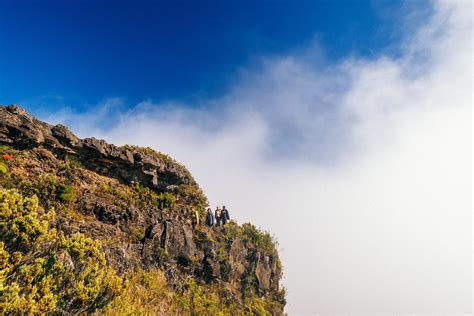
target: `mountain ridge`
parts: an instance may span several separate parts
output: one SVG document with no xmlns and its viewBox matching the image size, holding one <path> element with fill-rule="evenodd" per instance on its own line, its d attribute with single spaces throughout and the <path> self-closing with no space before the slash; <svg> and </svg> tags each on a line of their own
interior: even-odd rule
<svg viewBox="0 0 474 316">
<path fill-rule="evenodd" d="M 284 289 L 280 285 L 282 268 L 274 238 L 250 224 L 239 225 L 232 221 L 224 227 L 206 227 L 203 223 L 205 209 L 208 205 L 207 198 L 188 170 L 169 156 L 153 150 L 129 145 L 119 147 L 94 138 L 79 139 L 64 125 L 50 125 L 35 118 L 16 105 L 0 106 L 0 141 L 5 172 L 1 174 L 0 187 L 7 197 L 15 196 L 17 200 L 37 198 L 38 219 L 53 208 L 56 215 L 49 225 L 58 232 L 58 240 L 67 240 L 78 234 L 101 244 L 97 248 L 105 259 L 105 263 L 122 281 L 115 295 L 106 299 L 99 294 L 94 299 L 98 304 L 80 300 L 72 305 L 65 304 L 61 294 L 52 291 L 56 298 L 54 308 L 47 311 L 58 314 L 95 313 L 107 312 L 117 314 L 132 312 L 138 314 L 210 314 L 254 315 L 266 314 L 281 315 L 286 302 Z M 140 281 L 154 275 L 172 299 L 162 301 L 153 306 L 143 305 L 135 292 L 140 287 L 142 295 L 152 295 L 152 288 L 148 292 Z M 24 249 L 13 239 L 5 239 L 12 232 L 6 229 L 12 220 L 2 216 L 0 231 L 5 250 L 10 258 L 16 251 L 26 256 L 33 250 Z M 12 286 L 8 277 L 24 287 L 15 294 L 19 301 L 31 296 L 31 284 L 27 283 L 8 269 L 2 287 Z M 41 256 L 52 258 L 65 270 L 72 257 L 71 253 L 61 254 L 55 253 Z M 0 309 L 14 312 L 14 306 L 10 306 L 0 299 Z M 128 306 L 118 304 L 119 299 L 132 301 Z M 198 301 L 198 295 L 208 299 L 204 302 Z M 31 298 L 39 304 L 43 297 Z M 20 261 L 18 267 L 27 264 Z"/>
</svg>

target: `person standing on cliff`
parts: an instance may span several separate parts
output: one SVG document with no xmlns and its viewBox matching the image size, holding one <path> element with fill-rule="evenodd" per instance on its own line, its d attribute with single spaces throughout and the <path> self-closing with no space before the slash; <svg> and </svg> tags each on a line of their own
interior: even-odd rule
<svg viewBox="0 0 474 316">
<path fill-rule="evenodd" d="M 200 216 L 199 212 L 196 208 L 192 208 L 193 217 L 192 220 L 192 225 L 194 229 L 195 227 L 200 225 Z"/>
<path fill-rule="evenodd" d="M 221 216 L 221 211 L 220 207 L 217 207 L 215 211 L 215 216 L 216 226 L 218 226 L 218 227 L 222 225 Z"/>
<path fill-rule="evenodd" d="M 228 224 L 226 223 L 230 220 L 230 216 L 228 211 L 224 205 L 221 212 L 221 219 L 222 225 Z"/>
<path fill-rule="evenodd" d="M 214 215 L 211 209 L 212 208 L 207 208 L 206 215 L 206 217 L 205 222 L 207 226 L 212 227 L 214 225 L 215 221 Z"/>
</svg>

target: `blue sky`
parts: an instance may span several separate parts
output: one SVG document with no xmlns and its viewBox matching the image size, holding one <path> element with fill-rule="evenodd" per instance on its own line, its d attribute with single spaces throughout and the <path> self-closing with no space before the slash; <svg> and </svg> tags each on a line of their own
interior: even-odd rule
<svg viewBox="0 0 474 316">
<path fill-rule="evenodd" d="M 396 54 L 401 22 L 411 4 L 398 1 L 366 1 L 362 0 L 324 1 L 83 1 L 21 1 L 2 1 L 0 5 L 0 99 L 3 104 L 22 103 L 32 111 L 35 106 L 52 107 L 66 104 L 81 111 L 110 97 L 122 97 L 129 105 L 146 99 L 161 100 L 191 100 L 221 96 L 233 84 L 241 69 L 258 63 L 262 57 L 285 55 L 313 44 L 323 47 L 327 61 L 336 61 L 349 55 L 370 57 L 384 51 Z M 425 2 L 417 1 L 416 6 L 424 7 Z"/>
</svg>

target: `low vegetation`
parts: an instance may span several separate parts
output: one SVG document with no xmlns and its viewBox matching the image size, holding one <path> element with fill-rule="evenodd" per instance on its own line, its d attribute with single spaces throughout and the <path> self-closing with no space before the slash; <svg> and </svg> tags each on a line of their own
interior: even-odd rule
<svg viewBox="0 0 474 316">
<path fill-rule="evenodd" d="M 53 208 L 41 214 L 38 211 L 38 200 L 36 196 L 30 198 L 24 197 L 16 190 L 7 190 L 1 189 L 0 197 L 0 314 L 43 314 L 61 310 L 76 313 L 91 312 L 106 305 L 123 291 L 123 281 L 107 263 L 99 242 L 86 237 L 80 233 L 65 236 L 54 228 L 55 214 Z"/>
<path fill-rule="evenodd" d="M 184 284 L 180 289 L 176 290 L 169 286 L 163 272 L 158 269 L 153 269 L 148 271 L 139 270 L 131 274 L 128 279 L 126 287 L 121 296 L 116 297 L 101 313 L 108 315 L 203 315 L 216 316 L 233 315 L 237 316 L 242 315 L 253 315 L 257 316 L 272 315 L 270 311 L 272 307 L 263 299 L 254 296 L 246 301 L 241 308 L 235 304 L 235 300 L 232 297 L 232 292 L 228 291 L 220 292 L 221 291 L 218 287 L 202 283 L 192 276 L 188 276 L 185 280 Z"/>
</svg>

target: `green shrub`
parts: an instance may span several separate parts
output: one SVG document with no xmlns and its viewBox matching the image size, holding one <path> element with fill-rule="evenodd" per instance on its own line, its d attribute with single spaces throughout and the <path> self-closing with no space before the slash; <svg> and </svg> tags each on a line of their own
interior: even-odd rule
<svg viewBox="0 0 474 316">
<path fill-rule="evenodd" d="M 84 168 L 84 167 L 78 157 L 74 156 L 70 156 L 66 157 L 65 161 L 60 164 L 60 171 L 61 176 L 65 177 L 69 182 L 73 182 L 77 180 L 78 178 L 80 169 Z"/>
<path fill-rule="evenodd" d="M 82 234 L 77 233 L 65 238 L 61 238 L 61 242 L 57 252 L 61 254 L 63 250 L 71 259 L 74 264 L 73 269 L 65 267 L 63 263 L 58 261 L 57 269 L 56 273 L 64 277 L 61 284 L 62 290 L 61 295 L 62 297 L 61 304 L 63 308 L 80 312 L 91 311 L 104 306 L 122 292 L 122 279 L 118 277 L 112 267 L 108 266 L 104 254 L 101 250 L 101 245 L 99 241 L 88 238 Z"/>
<path fill-rule="evenodd" d="M 0 172 L 1 174 L 5 174 L 8 173 L 8 165 L 7 167 L 8 161 L 2 156 L 0 156 Z M 7 152 L 9 148 L 8 146 L 4 145 L 0 145 L 0 154 L 3 154 Z"/>
<path fill-rule="evenodd" d="M 63 201 L 73 201 L 76 197 L 74 190 L 74 189 L 75 188 L 70 185 L 60 185 L 59 187 L 58 185 L 57 196 L 58 198 Z"/>
<path fill-rule="evenodd" d="M 156 197 L 157 205 L 161 208 L 166 208 L 170 207 L 176 202 L 176 198 L 172 193 L 168 192 L 162 192 Z"/>
<path fill-rule="evenodd" d="M 205 212 L 204 210 L 208 204 L 208 200 L 201 188 L 196 184 L 183 184 L 178 186 L 178 192 L 179 198 L 187 203 L 187 204 L 192 205 L 202 210 L 202 216 Z"/>
<path fill-rule="evenodd" d="M 28 195 L 35 195 L 39 197 L 40 202 L 48 206 L 56 205 L 55 201 L 64 202 L 70 202 L 74 201 L 76 197 L 73 186 L 65 183 L 64 179 L 61 179 L 54 175 L 42 175 L 37 178 L 32 180 L 23 181 L 20 185 L 20 189 Z"/>
<path fill-rule="evenodd" d="M 272 305 L 273 305 L 270 300 L 266 300 L 262 298 L 255 296 L 253 296 L 246 299 L 245 298 L 244 308 L 243 310 L 245 315 L 249 315 L 268 316 L 275 315 L 275 313 L 272 313 Z M 276 308 L 277 312 L 280 309 Z"/>
<path fill-rule="evenodd" d="M 54 218 L 55 214 L 54 209 L 40 216 L 37 214 L 38 205 L 38 198 L 34 196 L 30 198 L 25 198 L 16 190 L 8 190 L 0 189 L 0 239 L 13 251 L 31 248 L 38 240 L 41 242 L 50 241 L 57 232 L 53 229 L 49 230 L 50 221 Z"/>
<path fill-rule="evenodd" d="M 144 207 L 152 205 L 156 203 L 158 196 L 155 192 L 147 187 L 144 187 L 137 182 L 132 184 L 133 194 L 133 199 L 138 207 Z"/>
<path fill-rule="evenodd" d="M 0 161 L 0 173 L 5 174 L 8 172 L 8 168 L 4 162 Z"/>
<path fill-rule="evenodd" d="M 99 197 L 107 199 L 117 206 L 124 207 L 128 207 L 135 202 L 135 198 L 139 199 L 138 198 L 133 187 L 125 186 L 114 186 L 106 184 L 102 184 L 104 185 L 99 186 L 94 190 L 94 194 Z"/>
<path fill-rule="evenodd" d="M 134 183 L 132 186 L 133 192 L 133 198 L 137 206 L 142 207 L 153 205 L 158 207 L 162 209 L 171 207 L 177 200 L 173 194 L 169 192 L 162 192 L 158 194 L 149 188 L 143 186 L 138 183 Z"/>
<path fill-rule="evenodd" d="M 252 260 L 254 261 L 251 261 L 242 279 L 242 293 L 244 298 L 248 298 L 253 296 L 254 294 L 255 296 L 255 290 L 258 286 L 258 284 L 255 273 L 257 264 L 257 260 Z M 251 253 L 250 256 L 254 255 L 254 253 Z"/>
<path fill-rule="evenodd" d="M 224 233 L 223 237 L 224 237 L 226 242 L 230 245 L 234 240 L 238 238 L 242 238 L 243 234 L 242 227 L 241 227 L 233 220 L 232 220 L 225 225 Z"/>
<path fill-rule="evenodd" d="M 84 166 L 81 161 L 79 157 L 70 155 L 72 156 L 70 156 L 67 157 L 67 162 L 70 166 L 72 168 L 84 168 Z"/>
<path fill-rule="evenodd" d="M 25 198 L 16 190 L 10 190 L 0 189 L 0 314 L 51 314 L 61 310 L 70 313 L 88 313 L 103 307 L 116 297 L 121 294 L 123 281 L 107 263 L 99 242 L 86 237 L 79 233 L 69 236 L 65 236 L 51 228 L 55 220 L 55 212 L 51 210 L 42 215 L 38 214 L 38 200 L 36 196 Z"/>
<path fill-rule="evenodd" d="M 156 248 L 154 254 L 156 259 L 158 263 L 168 262 L 170 259 L 169 253 L 168 253 L 166 249 L 159 247 L 161 248 Z"/>
<path fill-rule="evenodd" d="M 126 287 L 122 295 L 117 297 L 97 315 L 102 315 L 163 315 L 164 311 L 168 315 L 182 315 L 181 311 L 176 301 L 176 297 L 173 290 L 168 286 L 165 274 L 160 270 L 156 269 L 152 269 L 148 271 L 138 270 L 130 274 L 127 278 Z"/>
<path fill-rule="evenodd" d="M 131 239 L 132 242 L 140 242 L 145 236 L 145 227 L 135 225 L 130 227 L 130 234 L 132 238 Z"/>
<path fill-rule="evenodd" d="M 244 241 L 249 242 L 255 245 L 257 249 L 267 254 L 277 256 L 277 248 L 278 244 L 276 240 L 267 232 L 261 230 L 249 223 L 244 223 L 242 226 L 242 234 Z"/>
<path fill-rule="evenodd" d="M 52 175 L 42 175 L 35 179 L 23 181 L 20 185 L 20 190 L 28 195 L 35 195 L 43 202 L 50 204 L 52 204 L 47 202 L 51 202 L 57 199 L 57 194 L 59 182 L 56 176 Z"/>
</svg>

